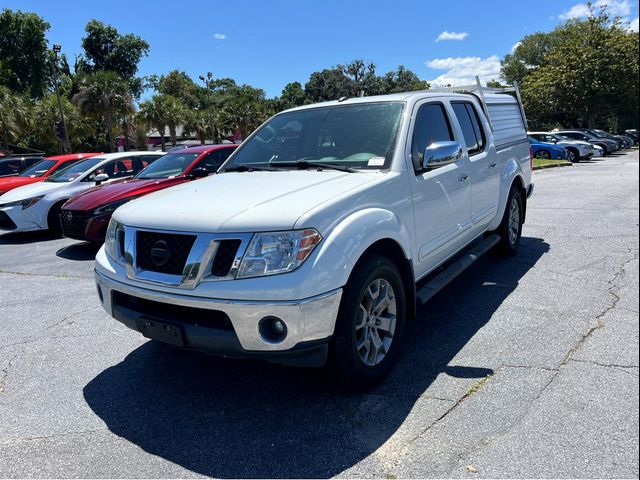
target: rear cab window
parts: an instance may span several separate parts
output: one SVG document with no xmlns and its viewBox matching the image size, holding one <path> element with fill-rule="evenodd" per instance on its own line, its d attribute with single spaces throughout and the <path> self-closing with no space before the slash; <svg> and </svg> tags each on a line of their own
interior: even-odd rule
<svg viewBox="0 0 640 480">
<path fill-rule="evenodd" d="M 476 110 L 474 106 L 471 102 L 450 102 L 461 128 L 468 153 L 470 157 L 483 151 L 486 143 L 486 137 Z"/>
</svg>

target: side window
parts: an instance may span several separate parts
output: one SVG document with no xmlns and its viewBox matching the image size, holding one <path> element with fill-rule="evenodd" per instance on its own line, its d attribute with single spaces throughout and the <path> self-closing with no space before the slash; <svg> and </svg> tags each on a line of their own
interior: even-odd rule
<svg viewBox="0 0 640 480">
<path fill-rule="evenodd" d="M 413 131 L 411 147 L 411 156 L 415 171 L 420 171 L 425 150 L 430 145 L 435 142 L 445 141 L 449 141 L 453 140 L 452 132 L 448 118 L 442 104 L 438 103 L 421 105 L 417 113 Z"/>
<path fill-rule="evenodd" d="M 64 168 L 66 168 L 78 162 L 79 160 L 80 159 L 76 160 L 72 160 L 60 163 L 52 170 L 50 174 L 54 173 L 55 172 Z"/>
<path fill-rule="evenodd" d="M 453 109 L 462 129 L 463 135 L 469 156 L 471 156 L 484 150 L 485 140 L 484 132 L 482 129 L 478 115 L 473 105 L 469 102 L 452 102 Z"/>
<path fill-rule="evenodd" d="M 139 172 L 145 168 L 151 163 L 158 158 L 160 158 L 160 155 L 156 156 L 148 155 L 143 156 L 132 157 L 132 172 L 135 176 Z"/>
<path fill-rule="evenodd" d="M 211 173 L 215 173 L 232 152 L 232 149 L 220 149 L 209 153 L 202 159 L 198 163 L 197 168 L 206 168 Z"/>
<path fill-rule="evenodd" d="M 22 162 L 19 158 L 15 160 L 13 160 L 0 163 L 0 175 L 14 175 L 18 173 L 23 170 L 22 166 Z"/>
<path fill-rule="evenodd" d="M 96 176 L 102 174 L 107 174 L 110 179 L 115 177 L 117 170 L 117 163 L 121 160 L 114 160 L 96 169 L 89 175 L 81 181 L 94 181 Z"/>
</svg>

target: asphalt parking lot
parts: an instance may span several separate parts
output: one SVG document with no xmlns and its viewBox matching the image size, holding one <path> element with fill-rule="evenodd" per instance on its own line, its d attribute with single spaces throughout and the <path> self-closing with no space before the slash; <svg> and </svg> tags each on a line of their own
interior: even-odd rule
<svg viewBox="0 0 640 480">
<path fill-rule="evenodd" d="M 335 390 L 322 370 L 299 370 L 252 361 L 226 360 L 153 344 L 109 318 L 99 306 L 92 275 L 94 250 L 91 246 L 38 234 L 0 236 L 0 477 L 398 477 L 638 477 L 638 319 L 639 165 L 637 152 L 534 173 L 535 193 L 530 201 L 522 248 L 516 257 L 506 260 L 489 256 L 481 260 L 419 311 L 420 320 L 410 325 L 401 360 L 386 382 L 366 394 L 348 395 Z"/>
</svg>

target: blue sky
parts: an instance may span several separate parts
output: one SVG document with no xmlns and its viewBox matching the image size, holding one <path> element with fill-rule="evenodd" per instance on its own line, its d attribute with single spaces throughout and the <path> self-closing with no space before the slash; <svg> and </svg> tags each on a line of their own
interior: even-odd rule
<svg viewBox="0 0 640 480">
<path fill-rule="evenodd" d="M 232 1 L 174 0 L 134 1 L 0 0 L 0 7 L 36 12 L 52 24 L 47 36 L 50 43 L 60 43 L 70 59 L 81 52 L 80 42 L 85 24 L 92 18 L 114 25 L 121 33 L 135 33 L 150 43 L 150 55 L 140 63 L 140 75 L 165 73 L 173 69 L 184 70 L 195 79 L 209 70 L 217 77 L 232 77 L 239 83 L 247 83 L 265 90 L 270 97 L 279 95 L 285 84 L 291 81 L 306 82 L 312 72 L 359 57 L 375 63 L 380 74 L 404 64 L 421 78 L 438 83 L 466 84 L 475 73 L 487 80 L 498 77 L 500 59 L 526 34 L 550 30 L 564 19 L 584 15 L 586 4 L 575 0 L 496 1 L 449 0 L 445 2 L 410 0 L 376 1 L 352 0 L 236 0 Z M 598 0 L 599 5 L 606 3 L 612 12 L 633 22 L 632 29 L 638 30 L 638 3 L 630 0 Z"/>
</svg>

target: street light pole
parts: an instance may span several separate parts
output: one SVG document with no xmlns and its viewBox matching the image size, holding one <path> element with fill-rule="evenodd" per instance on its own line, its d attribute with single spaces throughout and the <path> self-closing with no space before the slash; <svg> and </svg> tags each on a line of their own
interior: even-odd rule
<svg viewBox="0 0 640 480">
<path fill-rule="evenodd" d="M 204 82 L 208 91 L 208 95 L 210 100 L 211 106 L 213 109 L 213 97 L 211 89 L 211 85 L 213 81 L 213 76 L 212 72 L 207 72 L 206 78 L 202 75 L 199 76 L 199 79 Z M 211 116 L 211 126 L 212 140 L 215 144 L 216 141 L 215 136 L 215 124 L 214 117 L 212 109 Z"/>
<path fill-rule="evenodd" d="M 65 122 L 61 99 L 58 86 L 57 71 L 57 64 L 58 54 L 61 50 L 61 45 L 53 44 L 54 60 L 51 66 L 52 73 L 59 111 L 61 125 L 64 134 L 62 139 L 60 139 L 62 143 L 62 153 L 70 153 L 71 151 L 69 137 Z"/>
</svg>

